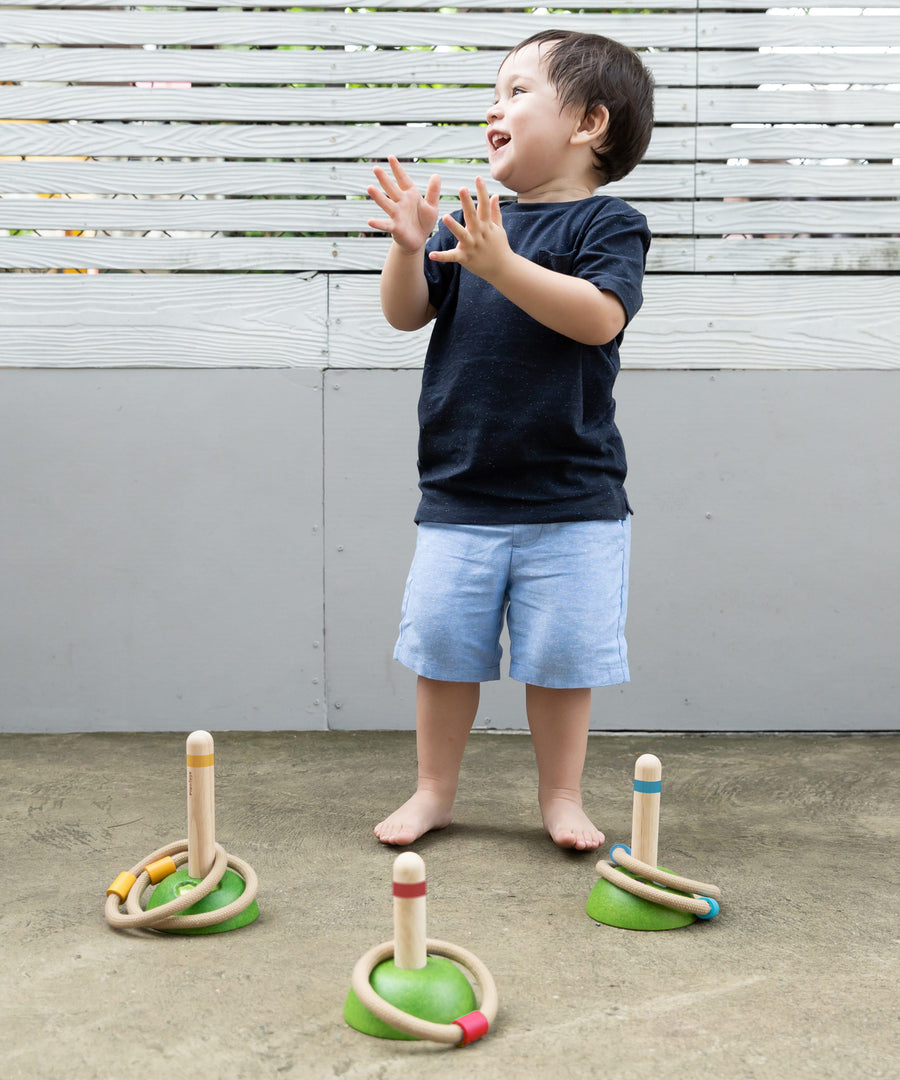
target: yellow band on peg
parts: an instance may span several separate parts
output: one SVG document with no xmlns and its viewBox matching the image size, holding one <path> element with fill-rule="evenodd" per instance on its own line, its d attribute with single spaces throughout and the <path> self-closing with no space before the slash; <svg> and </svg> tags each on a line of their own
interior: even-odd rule
<svg viewBox="0 0 900 1080">
<path fill-rule="evenodd" d="M 136 881 L 136 877 L 128 872 L 122 871 L 107 890 L 106 895 L 116 894 L 122 902 L 125 902 L 130 891 Z"/>
<path fill-rule="evenodd" d="M 186 756 L 187 766 L 192 768 L 209 767 L 213 766 L 214 762 L 214 754 L 200 755 L 193 755 L 189 754 Z"/>
<path fill-rule="evenodd" d="M 147 866 L 146 871 L 152 884 L 156 884 L 177 870 L 174 860 L 170 857 L 166 856 Z"/>
</svg>

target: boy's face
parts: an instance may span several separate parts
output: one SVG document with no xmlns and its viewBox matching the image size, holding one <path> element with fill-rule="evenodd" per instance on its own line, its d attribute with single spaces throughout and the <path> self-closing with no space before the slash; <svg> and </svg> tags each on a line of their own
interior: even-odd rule
<svg viewBox="0 0 900 1080">
<path fill-rule="evenodd" d="M 546 59 L 551 45 L 532 43 L 509 55 L 501 66 L 495 89 L 495 103 L 487 112 L 489 157 L 492 177 L 519 194 L 520 201 L 561 201 L 589 196 L 593 189 L 590 169 L 584 169 L 585 156 L 583 152 L 575 153 L 571 140 L 580 119 L 570 108 L 561 111 L 556 89 L 548 80 L 542 58 Z"/>
</svg>

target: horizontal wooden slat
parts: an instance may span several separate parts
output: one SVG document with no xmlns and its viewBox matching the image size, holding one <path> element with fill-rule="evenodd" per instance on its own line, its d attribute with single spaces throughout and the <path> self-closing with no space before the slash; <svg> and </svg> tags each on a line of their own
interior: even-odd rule
<svg viewBox="0 0 900 1080">
<path fill-rule="evenodd" d="M 291 13 L 267 12 L 29 11 L 13 10 L 3 16 L 0 40 L 11 43 L 84 45 L 264 45 L 387 46 L 454 45 L 508 48 L 542 29 L 591 27 L 591 20 L 575 14 L 539 15 L 499 13 L 445 14 L 395 12 L 366 15 L 301 11 Z M 696 37 L 695 16 L 690 12 L 683 14 L 613 14 L 597 17 L 596 30 L 632 46 L 694 47 Z"/>
<path fill-rule="evenodd" d="M 227 199 L 98 198 L 21 199 L 0 198 L 0 229 L 220 231 L 231 232 L 254 231 L 301 233 L 306 232 L 336 233 L 366 231 L 368 218 L 381 216 L 380 210 L 368 200 L 280 199 L 262 200 Z M 647 216 L 656 235 L 693 233 L 693 206 L 685 202 L 653 202 L 635 201 L 631 204 Z M 451 212 L 459 207 L 458 200 L 442 200 L 441 213 Z"/>
<path fill-rule="evenodd" d="M 900 238 L 835 236 L 811 238 L 731 239 L 699 239 L 696 243 L 696 269 L 698 273 L 788 272 L 895 272 L 900 270 Z"/>
<path fill-rule="evenodd" d="M 380 238 L 368 241 L 320 238 L 265 238 L 159 239 L 9 237 L 0 239 L 0 269 L 43 269 L 86 268 L 104 270 L 218 271 L 224 270 L 311 271 L 321 270 L 376 271 L 382 265 L 388 244 Z"/>
<path fill-rule="evenodd" d="M 896 54 L 871 52 L 840 53 L 831 51 L 811 53 L 793 51 L 764 53 L 748 49 L 744 51 L 714 52 L 700 51 L 697 58 L 697 86 L 732 86 L 770 84 L 819 84 L 856 83 L 875 84 L 896 82 L 898 63 Z"/>
<path fill-rule="evenodd" d="M 697 197 L 783 197 L 896 197 L 900 173 L 896 167 L 885 165 L 772 165 L 752 164 L 742 167 L 719 166 L 702 164 L 697 167 Z"/>
<path fill-rule="evenodd" d="M 3 343 L 0 363 L 9 366 L 59 367 L 266 367 L 321 366 L 327 363 L 326 278 L 294 275 L 27 275 L 0 274 L 0 339 Z"/>
<path fill-rule="evenodd" d="M 314 199 L 270 199 L 90 197 L 42 199 L 9 197 L 0 200 L 0 229 L 53 229 L 189 231 L 206 230 L 232 232 L 253 231 L 302 233 L 307 232 L 337 233 L 366 231 L 368 218 L 380 215 L 380 210 L 367 199 L 336 200 Z M 450 212 L 459 206 L 458 200 L 441 200 L 441 213 Z M 664 203 L 652 206 L 680 205 Z"/>
<path fill-rule="evenodd" d="M 601 2 L 579 2 L 579 10 L 602 19 L 609 13 L 632 9 L 640 11 L 651 10 L 675 10 L 684 9 L 719 10 L 724 8 L 723 0 L 621 0 Z M 123 7 L 122 0 L 30 0 L 26 5 L 20 0 L 0 0 L 0 9 L 5 7 L 45 9 L 66 8 L 81 8 L 102 9 Z M 372 0 L 365 5 L 365 11 L 389 11 L 393 9 L 439 10 L 448 7 L 445 0 Z M 535 6 L 532 0 L 467 0 L 465 11 L 533 11 Z M 754 10 L 765 11 L 778 8 L 797 8 L 796 0 L 727 0 L 727 10 Z M 188 9 L 209 8 L 209 0 L 175 0 L 170 4 L 158 3 L 143 5 L 148 8 L 174 7 Z M 295 9 L 301 6 L 294 0 L 267 0 L 256 7 L 271 9 Z M 346 11 L 346 0 L 316 0 L 315 9 Z M 217 0 L 216 9 L 247 8 L 247 0 Z M 848 8 L 847 0 L 817 0 L 816 8 Z M 894 7 L 891 3 L 881 0 L 866 5 L 869 9 Z"/>
<path fill-rule="evenodd" d="M 696 8 L 698 0 L 620 0 L 600 2 L 579 3 L 579 10 L 597 13 L 598 17 L 604 17 L 609 11 L 662 9 L 671 10 Z M 0 7 L 63 8 L 122 8 L 122 0 L 31 0 L 26 5 L 20 0 L 0 0 Z M 447 8 L 446 0 L 372 0 L 365 5 L 365 11 L 403 9 L 437 10 Z M 532 0 L 467 0 L 466 10 L 532 11 L 535 5 Z M 210 0 L 172 0 L 172 4 L 156 3 L 141 6 L 162 8 L 169 7 L 192 9 L 210 7 Z M 302 6 L 295 0 L 266 0 L 255 7 L 271 9 L 296 9 Z M 316 0 L 315 9 L 345 11 L 348 5 L 345 0 Z M 247 0 L 216 0 L 216 9 L 248 8 Z M 767 6 L 779 6 L 796 0 L 777 0 Z M 823 0 L 822 6 L 839 2 L 837 0 Z M 750 6 L 763 6 L 760 2 Z M 847 0 L 840 0 L 841 5 Z"/>
<path fill-rule="evenodd" d="M 697 275 L 650 275 L 645 282 L 645 305 L 625 333 L 622 358 L 624 368 L 673 369 L 729 369 L 752 368 L 787 369 L 900 369 L 900 355 L 896 343 L 896 280 L 877 275 Z M 422 362 L 429 329 L 408 335 L 390 329 L 381 315 L 376 281 L 365 276 L 331 276 L 330 281 L 331 366 L 416 367 Z M 376 333 L 380 347 L 371 348 Z"/>
<path fill-rule="evenodd" d="M 789 123 L 817 122 L 822 123 L 893 123 L 900 115 L 900 92 L 885 90 L 845 90 L 773 91 L 719 88 L 712 90 L 703 88 L 698 93 L 697 111 L 699 123 L 754 122 Z"/>
<path fill-rule="evenodd" d="M 696 6 L 701 10 L 709 10 L 713 9 L 733 11 L 742 10 L 750 10 L 769 11 L 773 9 L 792 9 L 801 15 L 805 15 L 806 8 L 797 4 L 795 0 L 746 0 L 697 0 Z M 815 4 L 807 5 L 817 10 L 833 8 L 846 9 L 853 7 L 857 11 L 862 5 L 851 5 L 845 0 L 816 0 Z M 896 7 L 896 3 L 891 0 L 876 0 L 876 2 L 865 4 L 866 10 L 891 9 Z M 778 14 L 787 14 L 785 11 Z"/>
<path fill-rule="evenodd" d="M 431 83 L 493 86 L 506 50 L 452 51 L 394 49 L 347 51 L 341 48 L 318 50 L 303 48 L 259 51 L 241 48 L 214 49 L 70 48 L 50 46 L 38 48 L 0 49 L 0 82 L 130 83 L 136 81 L 166 81 L 205 84 L 232 83 L 265 84 L 340 84 L 353 83 L 398 84 Z M 652 71 L 659 85 L 695 85 L 697 58 L 692 51 L 643 53 L 643 60 Z"/>
<path fill-rule="evenodd" d="M 217 271 L 222 270 L 306 271 L 380 271 L 391 242 L 381 238 L 312 237 L 306 238 L 265 238 L 149 239 L 78 237 L 62 238 L 32 237 L 0 237 L 0 269 L 49 269 L 82 268 L 109 270 Z M 690 240 L 657 240 L 648 258 L 649 271 L 690 272 L 694 267 L 694 242 Z"/>
<path fill-rule="evenodd" d="M 900 44 L 900 20 L 886 15 L 865 16 L 857 14 L 837 15 L 798 14 L 789 15 L 783 12 L 748 14 L 702 11 L 698 14 L 698 44 L 700 48 L 733 49 L 769 46 L 785 47 L 792 46 L 846 47 L 870 46 L 874 43 L 883 46 Z"/>
<path fill-rule="evenodd" d="M 489 89 L 450 88 L 296 88 L 196 87 L 188 89 L 165 88 L 42 86 L 0 86 L 0 115 L 8 119 L 161 120 L 332 122 L 431 122 L 436 115 L 449 122 L 483 122 L 493 97 Z M 658 89 L 655 98 L 655 116 L 658 122 L 692 123 L 695 118 L 695 92 L 687 88 Z"/>
<path fill-rule="evenodd" d="M 261 238 L 161 239 L 0 237 L 0 269 L 65 269 L 200 271 L 238 270 L 291 271 L 379 271 L 390 242 L 380 238 Z M 798 271 L 863 272 L 900 270 L 900 242 L 897 238 L 840 236 L 827 238 L 719 239 L 656 239 L 648 257 L 648 273 L 703 272 L 721 273 Z"/>
<path fill-rule="evenodd" d="M 349 51 L 339 48 L 316 50 L 304 48 L 259 51 L 243 48 L 145 50 L 138 47 L 119 49 L 47 47 L 0 50 L 0 81 L 22 82 L 127 83 L 135 81 L 188 81 L 196 84 L 245 83 L 260 85 L 286 83 L 331 84 L 355 83 L 404 84 L 427 82 L 492 86 L 505 50 L 451 51 L 394 49 Z M 891 53 L 819 53 L 739 51 L 714 52 L 679 50 L 668 52 L 644 52 L 641 57 L 654 74 L 658 85 L 751 86 L 773 83 L 859 83 L 876 84 L 897 81 L 897 58 Z"/>
<path fill-rule="evenodd" d="M 695 204 L 695 231 L 700 234 L 715 234 L 742 233 L 760 235 L 768 233 L 797 234 L 900 234 L 900 200 L 875 200 L 869 201 L 781 200 L 701 201 Z"/>
<path fill-rule="evenodd" d="M 647 279 L 645 308 L 638 316 L 624 354 L 628 366 L 691 368 L 852 369 L 900 369 L 900 355 L 896 347 L 896 284 L 888 277 L 872 275 L 698 275 L 689 278 L 655 277 Z"/>
<path fill-rule="evenodd" d="M 349 163 L 332 166 L 324 163 L 180 162 L 79 162 L 0 162 L 0 193 L 38 193 L 151 194 L 170 195 L 193 194 L 253 195 L 362 195 L 372 180 L 372 169 L 367 164 Z M 622 181 L 608 186 L 605 190 L 625 198 L 665 198 L 692 197 L 695 173 L 691 165 L 642 165 Z M 438 167 L 422 163 L 409 165 L 408 173 L 418 185 L 426 184 L 431 173 L 440 171 L 446 193 L 471 184 L 483 167 L 454 165 Z M 503 192 L 502 185 L 490 183 L 490 190 Z"/>
<path fill-rule="evenodd" d="M 611 11 L 635 10 L 722 9 L 726 6 L 722 0 L 622 0 L 599 2 L 579 2 L 579 10 L 603 18 Z M 0 9 L 7 7 L 44 9 L 67 8 L 89 8 L 93 9 L 122 8 L 122 0 L 30 0 L 26 5 L 20 0 L 0 0 Z M 365 11 L 388 11 L 394 9 L 438 10 L 448 7 L 445 0 L 372 0 L 365 5 Z M 535 6 L 532 0 L 467 0 L 466 11 L 532 11 Z M 728 0 L 727 10 L 754 10 L 765 11 L 778 8 L 797 8 L 796 0 Z M 172 7 L 190 9 L 209 8 L 209 0 L 173 0 L 172 4 L 156 3 L 142 6 L 159 8 Z M 265 4 L 255 5 L 269 9 L 295 9 L 301 6 L 294 0 L 266 0 Z M 315 9 L 344 11 L 347 7 L 346 0 L 316 0 Z M 816 8 L 848 8 L 847 0 L 817 0 Z M 217 0 L 216 8 L 247 8 L 247 0 Z M 894 7 L 891 3 L 881 0 L 866 5 L 869 9 Z"/>
<path fill-rule="evenodd" d="M 900 157 L 900 127 L 884 125 L 863 127 L 789 124 L 772 126 L 742 124 L 738 126 L 701 127 L 697 129 L 697 160 L 725 159 L 738 157 L 761 160 L 784 158 L 837 158 L 889 160 Z"/>
<path fill-rule="evenodd" d="M 490 102 L 490 93 L 483 89 L 455 88 L 369 88 L 347 89 L 317 88 L 166 88 L 35 86 L 0 86 L 0 112 L 6 119 L 161 120 L 338 122 L 431 122 L 438 115 L 448 122 L 482 122 Z M 900 113 L 900 93 L 888 90 L 830 91 L 771 91 L 721 88 L 696 92 L 688 88 L 659 88 L 655 96 L 656 123 L 774 123 L 892 123 Z"/>
<path fill-rule="evenodd" d="M 383 158 L 389 148 L 400 158 L 435 159 L 469 159 L 483 157 L 485 133 L 484 125 L 394 125 L 388 128 L 378 125 L 238 124 L 81 122 L 77 124 L 24 122 L 0 125 L 0 156 L 144 157 L 269 159 L 286 158 L 332 159 Z M 694 128 L 656 128 L 653 133 L 646 161 L 681 161 L 693 159 Z"/>
</svg>

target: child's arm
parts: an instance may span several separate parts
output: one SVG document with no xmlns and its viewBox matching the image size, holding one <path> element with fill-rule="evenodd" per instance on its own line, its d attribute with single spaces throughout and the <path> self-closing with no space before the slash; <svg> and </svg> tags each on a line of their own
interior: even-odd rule
<svg viewBox="0 0 900 1080">
<path fill-rule="evenodd" d="M 396 329 L 412 331 L 425 326 L 436 314 L 429 300 L 428 286 L 423 271 L 423 254 L 425 245 L 437 221 L 441 178 L 436 174 L 431 177 L 424 198 L 420 194 L 397 159 L 389 157 L 393 178 L 379 165 L 373 170 L 381 188 L 369 186 L 366 193 L 389 216 L 385 219 L 373 219 L 368 222 L 370 227 L 390 234 L 393 240 L 381 274 L 381 305 L 388 322 Z"/>
<path fill-rule="evenodd" d="M 490 283 L 508 299 L 540 323 L 583 344 L 602 345 L 614 339 L 626 325 L 626 311 L 613 292 L 600 290 L 589 281 L 542 267 L 511 251 L 502 223 L 498 196 L 490 198 L 484 181 L 479 177 L 476 181 L 478 205 L 464 188 L 460 193 L 465 226 L 448 215 L 442 220 L 457 238 L 458 246 L 448 251 L 432 252 L 430 256 L 433 261 L 457 262 Z"/>
</svg>

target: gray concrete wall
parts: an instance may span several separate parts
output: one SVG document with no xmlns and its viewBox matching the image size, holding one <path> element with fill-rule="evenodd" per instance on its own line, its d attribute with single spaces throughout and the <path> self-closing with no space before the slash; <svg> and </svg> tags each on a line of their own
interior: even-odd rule
<svg viewBox="0 0 900 1080">
<path fill-rule="evenodd" d="M 214 729 L 325 726 L 323 659 L 321 373 L 317 371 L 109 371 L 7 370 L 0 372 L 0 452 L 2 456 L 0 554 L 0 728 L 28 731 Z"/>
<path fill-rule="evenodd" d="M 415 404 L 420 372 L 356 370 L 0 370 L 0 508 L 0 731 L 412 728 L 414 677 L 390 660 L 403 584 L 415 537 Z M 595 694 L 595 727 L 622 730 L 896 730 L 900 491 L 896 465 L 896 417 L 900 408 L 900 379 L 894 372 L 629 372 L 621 376 L 617 398 L 630 461 L 629 493 L 635 508 L 629 638 L 632 684 Z M 480 727 L 523 727 L 521 687 L 506 680 L 484 689 Z"/>
</svg>

